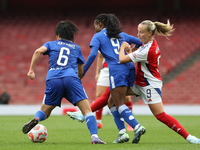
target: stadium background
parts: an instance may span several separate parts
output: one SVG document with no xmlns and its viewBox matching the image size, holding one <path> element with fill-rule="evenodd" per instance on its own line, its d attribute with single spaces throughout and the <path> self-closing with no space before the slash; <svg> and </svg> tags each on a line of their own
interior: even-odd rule
<svg viewBox="0 0 200 150">
<path fill-rule="evenodd" d="M 121 22 L 124 31 L 137 37 L 137 25 L 142 21 L 148 19 L 155 21 L 160 21 L 166 23 L 167 19 L 170 19 L 171 24 L 174 24 L 175 30 L 169 41 L 164 37 L 156 36 L 161 52 L 160 71 L 164 84 L 162 95 L 164 104 L 200 105 L 200 78 L 199 80 L 200 72 L 200 21 L 200 1 L 196 0 L 145 0 L 138 1 L 126 0 L 123 1 L 119 0 L 103 0 L 99 1 L 87 0 L 79 0 L 71 1 L 63 0 L 49 1 L 45 0 L 41 1 L 37 0 L 32 1 L 20 0 L 0 0 L 0 17 L 0 87 L 5 85 L 11 97 L 10 105 L 36 105 L 41 103 L 44 94 L 46 73 L 48 68 L 48 57 L 44 56 L 40 56 L 35 68 L 36 78 L 32 81 L 28 79 L 27 74 L 32 55 L 35 50 L 46 42 L 51 40 L 55 40 L 55 26 L 59 21 L 68 19 L 73 21 L 79 27 L 79 33 L 75 38 L 74 42 L 80 45 L 85 59 L 86 60 L 90 52 L 89 43 L 94 33 L 93 22 L 96 16 L 101 13 L 112 13 L 116 15 Z M 95 89 L 96 85 L 95 81 L 96 61 L 95 61 L 85 76 L 82 82 L 90 101 L 95 100 Z M 137 105 L 143 104 L 141 100 L 138 100 Z M 69 104 L 65 99 L 62 103 Z M 134 97 L 132 101 L 137 101 Z"/>
</svg>

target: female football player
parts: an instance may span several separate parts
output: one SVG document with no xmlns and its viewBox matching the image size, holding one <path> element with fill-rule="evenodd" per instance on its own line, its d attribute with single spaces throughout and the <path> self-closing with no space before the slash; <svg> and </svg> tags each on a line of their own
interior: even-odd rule
<svg viewBox="0 0 200 150">
<path fill-rule="evenodd" d="M 98 54 L 97 63 L 95 79 L 97 83 L 96 86 L 96 98 L 99 98 L 105 91 L 108 86 L 110 86 L 109 81 L 109 72 L 108 65 L 100 52 Z M 94 113 L 96 113 L 97 127 L 99 129 L 103 127 L 102 118 L 103 107 L 101 108 Z M 132 103 L 131 96 L 126 96 L 125 101 L 126 106 L 132 111 Z M 128 123 L 127 126 L 127 131 L 133 131 L 133 129 Z"/>
<path fill-rule="evenodd" d="M 119 131 L 119 135 L 117 139 L 112 143 L 119 143 L 128 142 L 129 138 L 125 128 L 124 121 L 120 118 L 122 118 L 135 130 L 135 134 L 132 143 L 138 143 L 142 134 L 144 134 L 146 131 L 144 127 L 140 125 L 134 117 L 131 110 L 125 105 L 125 98 L 127 91 L 129 87 L 133 86 L 135 78 L 135 68 L 133 63 L 120 64 L 119 61 L 119 49 L 122 42 L 126 41 L 130 44 L 139 44 L 141 43 L 138 38 L 129 35 L 123 32 L 122 31 L 119 20 L 118 21 L 117 17 L 111 14 L 99 14 L 94 21 L 94 28 L 96 32 L 93 37 L 90 44 L 91 50 L 90 54 L 84 67 L 84 74 L 79 78 L 82 78 L 85 74 L 96 57 L 99 50 L 105 59 L 108 64 L 109 72 L 109 77 L 111 94 L 110 101 L 114 106 L 109 108 L 114 118 L 116 124 Z M 77 118 L 69 114 L 68 115 L 75 119 Z"/>
<path fill-rule="evenodd" d="M 87 126 L 90 132 L 92 139 L 92 144 L 107 144 L 98 137 L 97 132 L 96 120 L 94 115 L 91 110 L 89 101 L 82 85 L 78 76 L 78 74 L 83 75 L 83 69 L 84 59 L 80 48 L 77 44 L 73 43 L 74 36 L 78 31 L 77 27 L 72 21 L 68 20 L 66 21 L 62 21 L 57 24 L 55 33 L 56 35 L 56 41 L 51 41 L 46 43 L 35 51 L 32 58 L 28 74 L 28 76 L 32 81 L 35 77 L 34 69 L 36 63 L 38 59 L 41 54 L 49 56 L 49 69 L 47 73 L 46 82 L 46 90 L 44 95 L 43 102 L 39 111 L 37 111 L 34 117 L 31 121 L 27 123 L 23 126 L 22 130 L 24 134 L 28 133 L 33 127 L 41 121 L 45 120 L 50 116 L 51 112 L 56 106 L 60 107 L 62 98 L 65 98 L 74 105 L 78 106 L 82 113 L 85 117 Z"/>
<path fill-rule="evenodd" d="M 158 35 L 164 36 L 166 37 L 171 35 L 174 30 L 172 24 L 171 26 L 169 20 L 166 24 L 159 22 L 153 22 L 149 20 L 145 20 L 138 25 L 138 37 L 144 45 L 137 50 L 126 55 L 125 56 L 124 50 L 130 48 L 129 43 L 125 42 L 123 43 L 120 49 L 119 56 L 119 62 L 124 64 L 125 63 L 133 62 L 138 64 L 137 65 L 135 84 L 129 90 L 128 94 L 135 95 L 133 94 L 140 95 L 142 98 L 144 103 L 148 104 L 149 107 L 154 116 L 160 121 L 167 125 L 170 128 L 179 134 L 184 138 L 190 143 L 196 144 L 200 144 L 200 140 L 194 136 L 190 135 L 175 118 L 165 113 L 161 97 L 162 81 L 159 71 L 158 64 L 159 66 L 159 60 L 161 56 L 159 47 L 156 40 L 154 38 L 155 33 Z"/>
</svg>

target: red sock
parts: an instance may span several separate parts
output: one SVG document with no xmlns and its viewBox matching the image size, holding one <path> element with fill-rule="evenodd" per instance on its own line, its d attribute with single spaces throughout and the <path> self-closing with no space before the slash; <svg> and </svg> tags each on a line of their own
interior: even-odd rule
<svg viewBox="0 0 200 150">
<path fill-rule="evenodd" d="M 132 111 L 132 104 L 133 106 L 132 101 L 130 101 L 125 103 L 128 108 Z"/>
<path fill-rule="evenodd" d="M 169 115 L 164 112 L 162 113 L 161 113 L 157 115 L 156 116 L 157 119 L 165 124 L 170 128 L 172 129 L 186 139 L 189 134 L 176 119 Z"/>
<path fill-rule="evenodd" d="M 96 111 L 96 120 L 101 120 L 102 116 L 102 114 L 103 108 L 100 108 L 100 109 Z"/>
<path fill-rule="evenodd" d="M 108 104 L 108 100 L 110 95 L 110 87 L 107 87 L 105 91 L 99 98 L 94 101 L 91 105 L 92 112 L 93 112 L 100 109 L 101 108 L 102 108 Z"/>
</svg>

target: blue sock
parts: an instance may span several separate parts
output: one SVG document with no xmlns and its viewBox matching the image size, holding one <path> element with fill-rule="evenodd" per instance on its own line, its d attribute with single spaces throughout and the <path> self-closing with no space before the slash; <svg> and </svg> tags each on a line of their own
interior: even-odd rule
<svg viewBox="0 0 200 150">
<path fill-rule="evenodd" d="M 91 135 L 96 134 L 97 136 L 97 123 L 94 115 L 91 111 L 91 113 L 87 113 L 85 116 L 85 119 L 86 123 Z"/>
<path fill-rule="evenodd" d="M 110 109 L 110 110 L 114 118 L 115 124 L 116 124 L 119 131 L 120 132 L 121 131 L 125 132 L 126 131 L 124 121 L 123 119 L 117 110 L 115 106 L 111 108 Z"/>
<path fill-rule="evenodd" d="M 34 118 L 39 118 L 39 121 L 38 122 L 42 121 L 46 119 L 46 115 L 44 111 L 40 110 L 38 111 L 37 111 Z"/>
<path fill-rule="evenodd" d="M 126 122 L 133 128 L 137 127 L 135 126 L 139 124 L 135 118 L 134 117 L 130 109 L 124 104 L 125 105 L 121 105 L 118 110 L 118 111 L 121 116 L 122 117 L 123 117 Z"/>
</svg>

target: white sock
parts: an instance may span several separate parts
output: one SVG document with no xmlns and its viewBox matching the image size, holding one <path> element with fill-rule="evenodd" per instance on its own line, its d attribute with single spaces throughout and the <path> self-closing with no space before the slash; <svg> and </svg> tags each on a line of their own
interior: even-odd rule
<svg viewBox="0 0 200 150">
<path fill-rule="evenodd" d="M 102 120 L 97 120 L 96 119 L 97 123 L 101 124 L 102 122 Z"/>
<path fill-rule="evenodd" d="M 119 132 L 119 134 L 122 134 L 126 132 L 126 129 L 121 129 Z"/>
<path fill-rule="evenodd" d="M 186 139 L 188 141 L 190 139 L 191 135 L 189 134 Z"/>
<path fill-rule="evenodd" d="M 96 134 L 92 134 L 91 137 L 93 137 L 93 136 L 97 138 L 98 138 L 98 135 Z"/>
<path fill-rule="evenodd" d="M 137 124 L 134 129 L 136 131 L 140 125 L 141 124 Z"/>
</svg>

